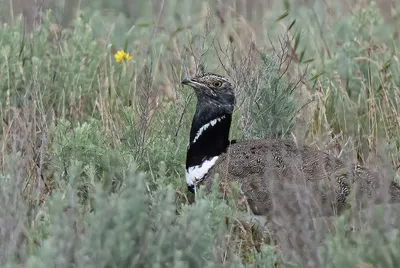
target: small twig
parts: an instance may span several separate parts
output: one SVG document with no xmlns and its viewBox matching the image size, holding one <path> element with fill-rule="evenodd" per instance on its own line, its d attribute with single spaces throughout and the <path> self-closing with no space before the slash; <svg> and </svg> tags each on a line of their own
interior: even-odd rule
<svg viewBox="0 0 400 268">
<path fill-rule="evenodd" d="M 175 134 L 173 138 L 173 142 L 175 143 L 177 139 L 178 134 L 182 126 L 182 124 L 183 118 L 186 113 L 188 106 L 189 108 L 189 103 L 191 103 L 191 100 L 194 94 L 195 93 L 190 93 L 192 94 L 189 94 L 185 102 L 183 111 L 182 112 L 180 118 L 178 122 L 178 126 L 176 130 Z"/>
</svg>

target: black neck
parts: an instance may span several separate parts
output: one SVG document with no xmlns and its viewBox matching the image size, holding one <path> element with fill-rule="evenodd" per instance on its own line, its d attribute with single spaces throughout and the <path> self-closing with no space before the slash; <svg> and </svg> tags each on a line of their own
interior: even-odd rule
<svg viewBox="0 0 400 268">
<path fill-rule="evenodd" d="M 194 117 L 190 133 L 190 144 L 187 153 L 186 164 L 186 168 L 199 165 L 205 160 L 207 160 L 224 153 L 229 145 L 229 136 L 232 114 L 223 114 L 205 118 Z M 204 129 L 206 124 L 210 125 Z M 210 123 L 214 120 L 215 124 Z M 198 134 L 200 130 L 201 134 Z M 202 128 L 205 130 L 201 131 Z"/>
</svg>

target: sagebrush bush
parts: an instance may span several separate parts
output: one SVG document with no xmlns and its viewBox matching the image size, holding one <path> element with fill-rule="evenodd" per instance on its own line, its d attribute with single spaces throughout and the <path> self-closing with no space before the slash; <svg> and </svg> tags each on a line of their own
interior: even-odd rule
<svg viewBox="0 0 400 268">
<path fill-rule="evenodd" d="M 177 216 L 174 201 L 175 191 L 170 187 L 163 187 L 153 193 L 148 191 L 144 174 L 138 173 L 132 167 L 124 173 L 124 182 L 116 193 L 110 195 L 99 182 L 95 184 L 90 213 L 83 213 L 76 189 L 67 186 L 61 191 L 46 199 L 45 204 L 40 211 L 42 220 L 46 222 L 48 238 L 43 240 L 33 256 L 29 257 L 26 264 L 27 267 L 96 267 L 230 267 L 240 266 L 240 260 L 233 255 L 227 244 L 230 232 L 225 218 L 234 216 L 235 212 L 222 201 L 214 198 L 210 200 L 200 199 L 193 206 L 185 206 Z M 69 170 L 78 170 L 72 166 Z"/>
<path fill-rule="evenodd" d="M 251 129 L 251 137 L 260 139 L 267 139 L 286 136 L 291 132 L 294 125 L 296 114 L 298 110 L 298 105 L 295 100 L 296 86 L 294 82 L 292 83 L 286 81 L 286 77 L 282 76 L 278 67 L 278 61 L 275 56 L 260 54 L 261 59 L 260 63 L 259 78 L 261 81 L 259 85 L 253 85 L 259 89 L 253 89 L 255 93 L 251 94 L 253 99 L 251 107 L 251 116 L 253 123 Z"/>
<path fill-rule="evenodd" d="M 29 208 L 27 203 L 23 199 L 23 191 L 25 178 L 22 169 L 24 163 L 20 153 L 15 153 L 4 156 L 3 162 L 4 169 L 0 176 L 0 201 L 2 205 L 0 209 L 0 266 L 3 266 L 9 263 L 12 263 L 20 258 L 22 259 L 26 258 L 26 254 L 27 245 L 24 240 L 27 234 L 25 225 L 29 214 Z"/>
<path fill-rule="evenodd" d="M 68 180 L 69 184 L 78 189 L 81 189 L 80 196 L 84 199 L 89 198 L 96 182 L 101 182 L 104 188 L 111 190 L 119 185 L 122 181 L 123 174 L 127 170 L 129 163 L 134 160 L 128 150 L 124 151 L 122 147 L 116 148 L 111 135 L 107 133 L 102 129 L 98 120 L 93 119 L 73 127 L 68 121 L 58 121 L 53 134 L 52 162 L 54 160 L 54 167 L 62 177 Z M 72 163 L 79 166 L 80 173 L 70 176 L 68 175 L 69 169 Z"/>
</svg>

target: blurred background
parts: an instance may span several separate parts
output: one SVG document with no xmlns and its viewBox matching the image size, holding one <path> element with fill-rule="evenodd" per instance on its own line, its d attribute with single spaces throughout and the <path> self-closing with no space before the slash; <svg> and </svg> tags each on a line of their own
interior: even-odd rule
<svg viewBox="0 0 400 268">
<path fill-rule="evenodd" d="M 201 193 L 196 203 L 187 191 L 184 176 L 185 158 L 191 121 L 195 108 L 195 98 L 191 90 L 180 85 L 183 77 L 207 71 L 227 76 L 234 82 L 238 100 L 230 137 L 238 140 L 258 138 L 287 138 L 325 150 L 343 159 L 364 165 L 388 178 L 398 180 L 400 163 L 400 120 L 399 3 L 394 0 L 281 0 L 224 0 L 216 1 L 174 0 L 0 0 L 0 115 L 2 119 L 0 133 L 0 267 L 365 267 L 400 267 L 398 223 L 392 215 L 385 215 L 362 227 L 363 231 L 348 235 L 353 226 L 351 220 L 344 216 L 333 218 L 334 225 L 317 239 L 311 229 L 314 225 L 306 219 L 297 219 L 299 226 L 282 225 L 288 243 L 276 245 L 237 223 L 246 214 L 234 188 L 221 200 L 219 192 L 205 198 Z"/>
</svg>

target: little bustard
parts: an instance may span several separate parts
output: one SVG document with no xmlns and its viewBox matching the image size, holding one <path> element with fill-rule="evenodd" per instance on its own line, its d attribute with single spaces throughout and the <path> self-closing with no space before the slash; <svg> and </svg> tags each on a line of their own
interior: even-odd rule
<svg viewBox="0 0 400 268">
<path fill-rule="evenodd" d="M 207 73 L 190 78 L 183 79 L 182 83 L 193 88 L 197 98 L 197 104 L 190 131 L 190 138 L 186 161 L 186 182 L 190 191 L 195 192 L 197 185 L 201 183 L 205 185 L 206 191 L 210 191 L 214 175 L 219 173 L 221 182 L 239 182 L 241 190 L 254 214 L 259 215 L 267 214 L 273 204 L 273 197 L 277 191 L 283 190 L 283 185 L 296 184 L 307 189 L 314 201 L 311 205 L 324 214 L 338 213 L 344 208 L 350 194 L 354 192 L 354 199 L 358 201 L 375 199 L 378 201 L 384 199 L 390 202 L 400 202 L 400 186 L 394 181 L 389 182 L 385 192 L 380 191 L 383 187 L 383 181 L 367 169 L 358 165 L 348 163 L 327 153 L 308 146 L 299 147 L 292 141 L 278 139 L 272 140 L 252 140 L 233 143 L 229 142 L 229 134 L 235 102 L 235 96 L 233 86 L 226 77 L 215 74 Z M 289 191 L 282 194 L 283 198 L 302 199 L 303 197 Z"/>
</svg>

